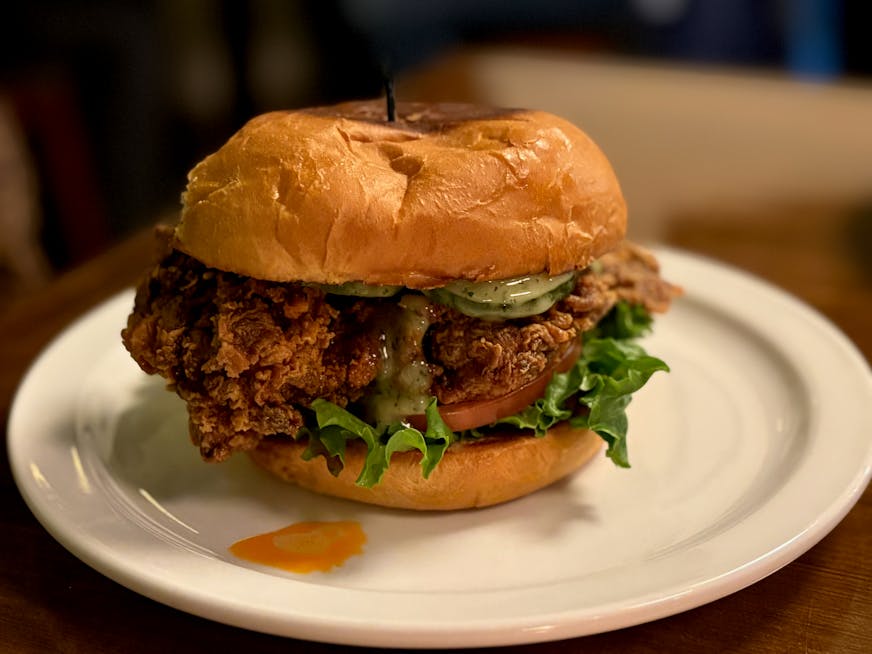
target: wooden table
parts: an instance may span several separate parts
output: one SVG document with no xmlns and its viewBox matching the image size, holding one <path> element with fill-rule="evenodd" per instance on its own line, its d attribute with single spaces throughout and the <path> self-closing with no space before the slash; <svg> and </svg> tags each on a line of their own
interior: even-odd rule
<svg viewBox="0 0 872 654">
<path fill-rule="evenodd" d="M 107 579 L 73 557 L 45 532 L 24 504 L 13 483 L 4 448 L 0 474 L 0 652 L 132 652 L 187 651 L 318 652 L 355 650 L 273 637 L 213 623 L 155 603 Z M 517 652 L 809 652 L 872 653 L 872 490 L 868 489 L 853 510 L 820 544 L 791 564 L 750 587 L 708 605 L 649 624 L 575 640 L 505 648 Z M 752 205 L 746 203 L 684 204 L 669 212 L 667 199 L 660 198 L 658 222 L 642 230 L 669 244 L 698 251 L 749 270 L 777 284 L 815 306 L 848 334 L 868 360 L 872 358 L 872 268 L 867 250 L 872 243 L 872 209 L 842 181 L 836 192 L 803 199 L 801 193 Z M 70 320 L 118 290 L 132 284 L 151 259 L 151 235 L 143 232 L 121 243 L 99 257 L 65 275 L 38 294 L 13 305 L 0 319 L 0 405 L 4 427 L 15 388 L 28 363 Z M 618 160 L 629 161 L 632 153 L 618 152 Z M 674 125 L 674 134 L 680 139 L 681 125 Z M 681 147 L 671 155 L 681 159 Z"/>
</svg>

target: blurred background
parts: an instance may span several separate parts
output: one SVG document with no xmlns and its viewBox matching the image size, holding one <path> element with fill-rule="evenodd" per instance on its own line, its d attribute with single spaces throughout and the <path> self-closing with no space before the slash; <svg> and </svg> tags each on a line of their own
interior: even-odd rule
<svg viewBox="0 0 872 654">
<path fill-rule="evenodd" d="M 872 82 L 872 41 L 864 27 L 862 2 L 813 0 L 449 0 L 434 3 L 399 0 L 188 0 L 67 2 L 39 0 L 9 4 L 0 23 L 0 204 L 3 239 L 0 294 L 6 298 L 29 291 L 128 234 L 176 212 L 188 169 L 222 142 L 249 117 L 263 111 L 381 95 L 385 70 L 396 76 L 399 99 L 473 100 L 553 110 L 581 123 L 613 158 L 641 236 L 661 238 L 655 226 L 663 213 L 695 221 L 694 213 L 713 213 L 700 204 L 699 195 L 723 213 L 744 202 L 742 189 L 754 187 L 776 167 L 796 173 L 769 185 L 793 220 L 814 220 L 816 202 L 830 201 L 831 189 L 857 196 L 872 189 L 870 86 Z M 762 133 L 773 137 L 755 152 L 740 139 L 746 128 L 737 120 L 765 121 Z M 796 144 L 796 134 L 816 134 L 823 155 Z M 785 208 L 797 186 L 812 194 Z M 677 148 L 686 155 L 683 169 L 669 164 Z M 819 110 L 838 117 L 818 124 Z M 688 127 L 676 138 L 676 120 Z M 814 194 L 822 179 L 831 185 Z M 824 99 L 819 89 L 837 89 Z M 772 88 L 787 90 L 776 98 Z"/>
</svg>

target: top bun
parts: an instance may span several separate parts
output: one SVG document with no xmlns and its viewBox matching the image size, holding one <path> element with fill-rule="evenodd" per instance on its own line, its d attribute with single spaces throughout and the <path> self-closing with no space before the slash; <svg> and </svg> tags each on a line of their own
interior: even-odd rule
<svg viewBox="0 0 872 654">
<path fill-rule="evenodd" d="M 422 288 L 439 286 L 455 279 L 481 281 L 544 272 L 553 275 L 584 267 L 622 241 L 626 228 L 626 206 L 611 165 L 590 138 L 571 123 L 545 112 L 499 109 L 457 104 L 398 103 L 396 122 L 386 122 L 384 100 L 346 103 L 328 107 L 268 113 L 250 120 L 223 146 L 191 170 L 174 246 L 211 267 L 272 281 L 302 281 L 331 284 L 354 281 Z"/>
</svg>

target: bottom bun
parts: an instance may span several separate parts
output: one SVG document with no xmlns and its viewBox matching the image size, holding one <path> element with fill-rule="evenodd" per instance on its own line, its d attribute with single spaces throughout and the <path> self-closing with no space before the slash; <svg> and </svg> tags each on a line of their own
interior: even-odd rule
<svg viewBox="0 0 872 654">
<path fill-rule="evenodd" d="M 521 497 L 547 486 L 576 470 L 602 448 L 603 440 L 589 430 L 572 428 L 568 423 L 560 423 L 541 438 L 529 436 L 494 437 L 481 440 L 456 443 L 447 450 L 441 462 L 426 480 L 422 477 L 420 466 L 421 454 L 416 450 L 394 454 L 389 467 L 379 484 L 370 489 L 355 484 L 367 452 L 363 443 L 350 443 L 346 451 L 345 468 L 334 478 L 320 457 L 309 461 L 301 459 L 306 443 L 273 440 L 265 441 L 248 454 L 255 463 L 286 481 L 319 493 L 387 507 L 420 510 L 454 510 L 489 506 Z"/>
</svg>

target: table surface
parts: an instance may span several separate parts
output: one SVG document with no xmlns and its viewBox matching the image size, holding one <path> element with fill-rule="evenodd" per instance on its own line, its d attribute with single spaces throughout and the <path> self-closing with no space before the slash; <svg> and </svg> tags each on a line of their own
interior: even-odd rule
<svg viewBox="0 0 872 654">
<path fill-rule="evenodd" d="M 76 559 L 46 533 L 26 507 L 13 482 L 4 447 L 0 462 L 0 615 L 0 651 L 31 652 L 151 652 L 166 648 L 175 651 L 337 651 L 345 648 L 273 637 L 211 622 L 153 602 L 109 580 Z M 851 512 L 827 537 L 796 561 L 754 585 L 703 607 L 651 623 L 582 639 L 504 648 L 516 652 L 694 652 L 709 651 L 866 653 L 872 648 L 872 489 L 867 489 Z M 740 267 L 781 286 L 825 314 L 854 341 L 868 361 L 872 359 L 872 263 L 866 250 L 872 243 L 872 204 L 864 205 L 861 196 L 843 185 L 831 193 L 771 198 L 757 206 L 746 202 L 686 203 L 670 211 L 663 200 L 646 232 L 660 242 L 701 253 Z M 90 262 L 60 277 L 45 289 L 10 306 L 0 318 L 0 403 L 4 428 L 15 389 L 27 366 L 46 344 L 74 318 L 121 289 L 132 285 L 152 259 L 152 234 L 145 232 L 132 236 Z M 676 148 L 671 157 L 681 159 L 681 148 Z"/>
</svg>

